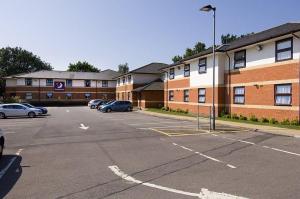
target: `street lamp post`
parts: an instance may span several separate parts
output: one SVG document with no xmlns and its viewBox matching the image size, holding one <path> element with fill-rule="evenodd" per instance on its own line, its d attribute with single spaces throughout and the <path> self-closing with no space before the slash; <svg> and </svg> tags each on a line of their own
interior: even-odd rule
<svg viewBox="0 0 300 199">
<path fill-rule="evenodd" d="M 208 12 L 213 11 L 213 85 L 212 102 L 212 129 L 215 130 L 215 21 L 216 7 L 214 7 L 211 5 L 206 5 L 200 9 L 201 11 Z M 210 122 L 211 124 L 211 119 Z"/>
</svg>

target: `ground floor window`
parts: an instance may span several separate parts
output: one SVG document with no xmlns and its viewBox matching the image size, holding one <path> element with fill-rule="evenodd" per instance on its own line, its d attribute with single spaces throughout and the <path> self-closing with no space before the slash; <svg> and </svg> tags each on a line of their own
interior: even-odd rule
<svg viewBox="0 0 300 199">
<path fill-rule="evenodd" d="M 26 93 L 25 98 L 25 99 L 30 100 L 32 99 L 32 93 Z"/>
<path fill-rule="evenodd" d="M 85 95 L 85 99 L 90 99 L 91 97 L 91 93 L 85 93 L 84 97 Z"/>
<path fill-rule="evenodd" d="M 189 90 L 184 90 L 184 102 L 189 102 Z"/>
<path fill-rule="evenodd" d="M 206 89 L 204 88 L 199 88 L 198 91 L 198 102 L 201 103 L 205 103 L 206 99 Z"/>
<path fill-rule="evenodd" d="M 245 102 L 245 87 L 234 87 L 234 103 L 237 104 L 244 104 Z"/>
<path fill-rule="evenodd" d="M 66 99 L 72 99 L 72 93 L 67 93 L 66 95 Z"/>
<path fill-rule="evenodd" d="M 48 99 L 52 99 L 53 97 L 53 93 L 52 92 L 48 92 L 46 95 L 47 100 Z"/>
<path fill-rule="evenodd" d="M 282 106 L 287 106 L 291 105 L 292 101 L 292 85 L 290 84 L 278 84 L 280 85 L 275 85 L 275 105 Z"/>
<path fill-rule="evenodd" d="M 174 92 L 175 91 L 171 90 L 169 92 L 169 101 L 174 101 Z"/>
</svg>

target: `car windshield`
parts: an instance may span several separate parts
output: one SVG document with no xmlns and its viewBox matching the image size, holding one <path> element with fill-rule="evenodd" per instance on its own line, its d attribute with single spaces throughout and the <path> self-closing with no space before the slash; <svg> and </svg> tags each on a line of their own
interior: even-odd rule
<svg viewBox="0 0 300 199">
<path fill-rule="evenodd" d="M 111 101 L 110 101 L 104 104 L 107 105 L 108 105 L 116 101 L 113 100 Z"/>
<path fill-rule="evenodd" d="M 21 105 L 23 105 L 30 108 L 34 108 L 34 106 L 30 104 L 26 104 L 28 103 L 24 104 Z"/>
</svg>

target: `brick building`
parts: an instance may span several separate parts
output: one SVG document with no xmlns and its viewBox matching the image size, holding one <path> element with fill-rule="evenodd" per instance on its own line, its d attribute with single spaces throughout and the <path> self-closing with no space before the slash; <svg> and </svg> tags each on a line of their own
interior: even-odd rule
<svg viewBox="0 0 300 199">
<path fill-rule="evenodd" d="M 113 78 L 120 74 L 111 70 L 106 70 L 99 73 L 87 72 L 78 72 L 56 71 L 41 71 L 24 74 L 22 74 L 6 77 L 6 89 L 5 93 L 6 97 L 18 96 L 22 99 L 34 103 L 51 103 L 55 102 L 76 103 L 84 103 L 89 100 L 97 98 L 106 100 L 115 99 L 116 82 Z"/>
<path fill-rule="evenodd" d="M 288 23 L 261 32 L 244 37 L 234 41 L 227 45 L 223 45 L 216 49 L 215 80 L 215 93 L 216 111 L 218 115 L 223 111 L 227 113 L 241 115 L 249 117 L 253 115 L 259 118 L 265 117 L 269 119 L 274 118 L 278 120 L 289 119 L 299 119 L 300 112 L 299 111 L 299 70 L 300 64 L 299 60 L 300 52 L 300 23 Z M 188 109 L 191 112 L 197 113 L 198 107 L 201 114 L 208 115 L 212 104 L 212 67 L 213 63 L 212 52 L 212 48 L 188 58 L 184 59 L 177 63 L 170 65 L 164 69 L 165 73 L 164 86 L 165 106 L 172 108 Z"/>
<path fill-rule="evenodd" d="M 149 107 L 157 107 L 161 104 L 162 106 L 164 102 L 163 99 L 163 90 L 161 85 L 159 88 L 158 84 L 163 85 L 163 82 L 159 82 L 160 78 L 161 80 L 162 73 L 161 69 L 169 65 L 161 63 L 151 63 L 131 71 L 116 78 L 117 79 L 116 94 L 116 100 L 128 100 L 132 102 L 134 106 L 138 106 L 142 108 Z M 159 96 L 156 95 L 161 95 Z"/>
</svg>

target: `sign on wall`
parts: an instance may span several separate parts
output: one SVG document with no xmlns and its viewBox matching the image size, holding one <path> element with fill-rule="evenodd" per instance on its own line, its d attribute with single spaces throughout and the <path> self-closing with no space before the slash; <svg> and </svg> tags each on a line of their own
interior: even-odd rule
<svg viewBox="0 0 300 199">
<path fill-rule="evenodd" d="M 54 90 L 62 91 L 65 90 L 65 82 L 60 81 L 56 81 L 55 83 L 54 81 Z"/>
</svg>

